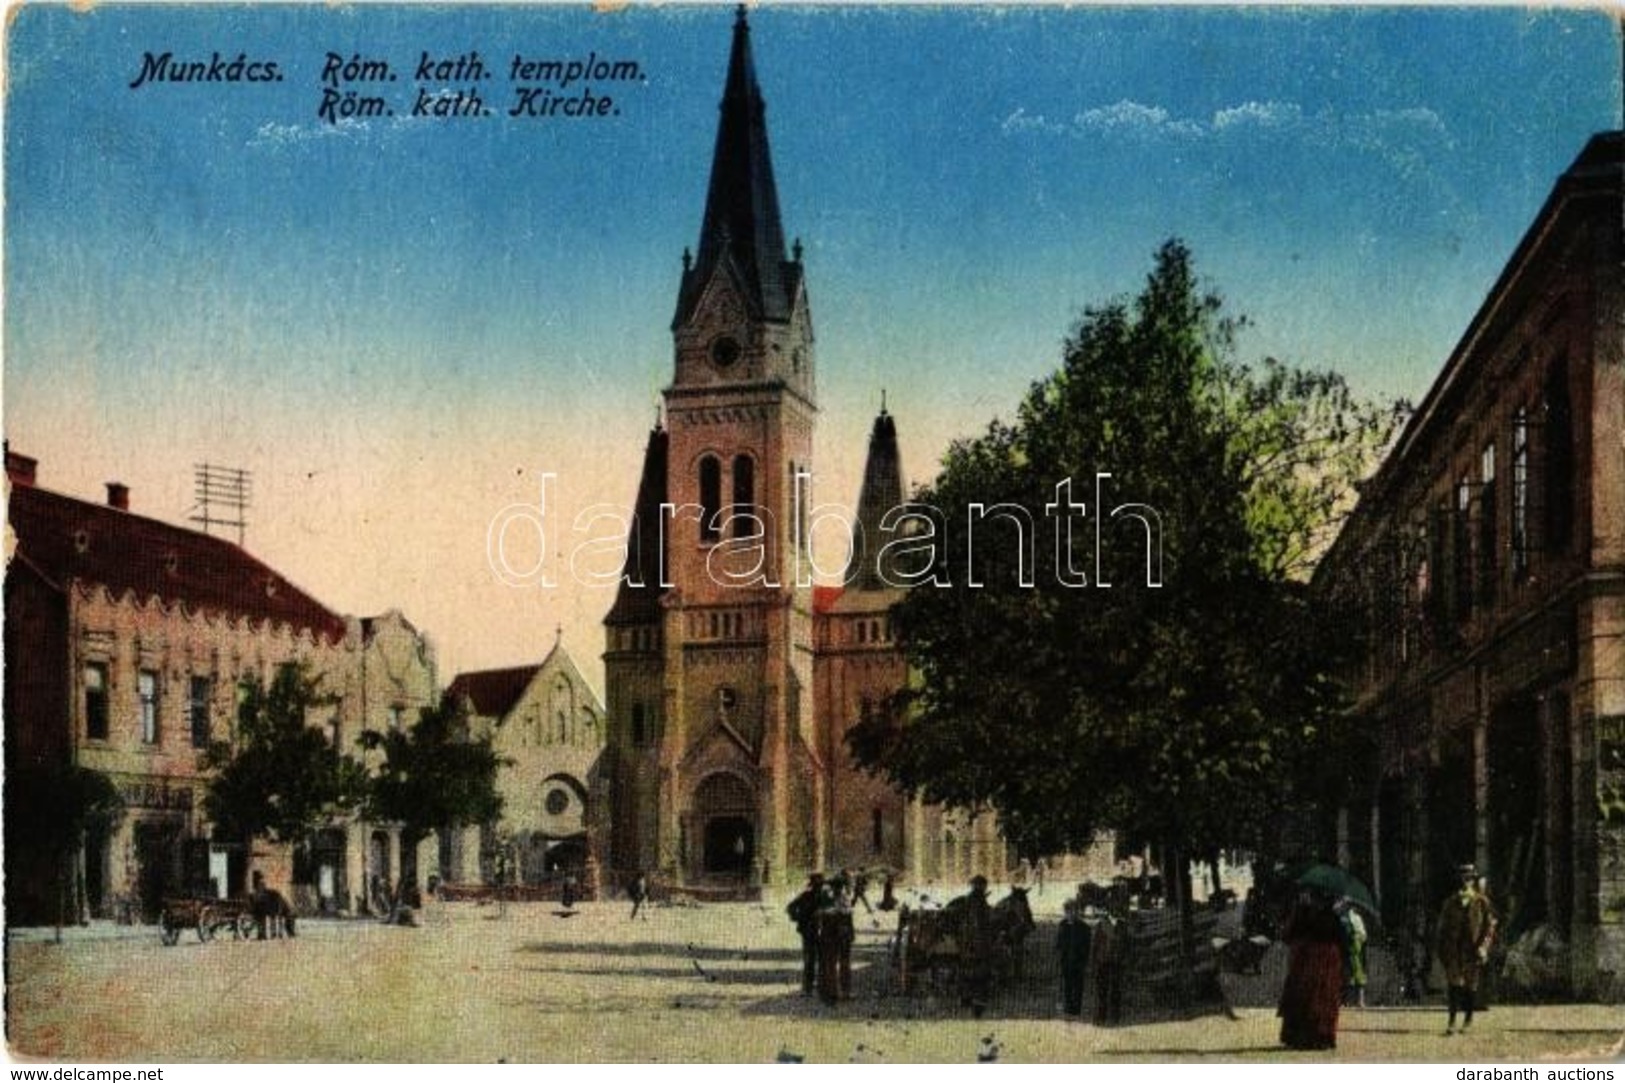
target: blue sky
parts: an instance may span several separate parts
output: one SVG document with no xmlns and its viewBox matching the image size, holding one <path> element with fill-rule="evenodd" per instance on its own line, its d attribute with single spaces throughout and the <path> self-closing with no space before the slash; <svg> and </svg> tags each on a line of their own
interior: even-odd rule
<svg viewBox="0 0 1625 1083">
<path fill-rule="evenodd" d="M 653 406 L 670 373 L 669 325 L 682 249 L 697 240 L 733 8 L 396 7 L 21 7 L 9 22 L 5 127 L 5 429 L 13 447 L 40 458 L 43 485 L 95 498 L 106 479 L 131 483 L 137 510 L 181 522 L 190 507 L 191 463 L 209 458 L 256 472 L 249 546 L 337 609 L 364 614 L 397 605 L 439 641 L 445 672 L 537 658 L 562 623 L 570 649 L 595 672 L 604 592 L 515 590 L 496 583 L 485 564 L 485 527 L 503 504 L 534 499 L 541 471 L 557 472 L 561 504 L 630 503 Z M 1028 383 L 1055 366 L 1060 339 L 1084 305 L 1134 291 L 1161 239 L 1183 236 L 1206 277 L 1255 322 L 1242 351 L 1343 370 L 1369 394 L 1421 396 L 1562 170 L 1592 132 L 1620 125 L 1620 47 L 1616 24 L 1600 11 L 1496 9 L 1283 9 L 829 8 L 769 5 L 752 10 L 753 34 L 787 233 L 803 238 L 818 341 L 820 498 L 853 503 L 864 438 L 883 385 L 898 416 L 906 471 L 923 480 L 948 440 L 1010 410 Z M 499 114 L 508 107 L 512 56 L 634 58 L 648 82 L 612 87 L 621 115 L 592 121 L 378 119 L 332 127 L 316 117 L 326 52 L 388 59 L 401 73 L 388 95 L 405 114 L 420 52 L 452 57 L 473 48 L 496 73 L 479 88 Z M 130 86 L 148 50 L 189 58 L 242 52 L 281 64 L 281 84 Z"/>
</svg>

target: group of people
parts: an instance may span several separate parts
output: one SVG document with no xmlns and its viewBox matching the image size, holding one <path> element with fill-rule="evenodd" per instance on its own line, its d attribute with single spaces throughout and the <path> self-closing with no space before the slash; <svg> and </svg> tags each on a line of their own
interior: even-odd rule
<svg viewBox="0 0 1625 1083">
<path fill-rule="evenodd" d="M 1350 903 L 1307 890 L 1299 899 L 1282 933 L 1289 947 L 1288 970 L 1279 1005 L 1282 1044 L 1293 1049 L 1335 1049 L 1340 1008 L 1345 1002 L 1364 1008 L 1366 979 L 1364 919 Z M 1499 922 L 1474 865 L 1466 863 L 1458 868 L 1460 886 L 1442 904 L 1434 928 L 1434 951 L 1447 980 L 1448 1013 L 1446 1035 L 1458 1033 L 1471 1027 L 1478 989 Z"/>
<path fill-rule="evenodd" d="M 1098 1025 L 1113 1025 L 1121 1022 L 1122 1014 L 1125 966 L 1130 942 L 1123 907 L 1112 906 L 1101 912 L 1078 897 L 1065 901 L 1057 938 L 1063 1014 L 1071 1018 L 1081 1018 L 1086 987 L 1092 987 L 1093 1021 Z"/>
<path fill-rule="evenodd" d="M 859 885 L 844 873 L 828 880 L 820 873 L 812 873 L 805 888 L 787 905 L 787 915 L 795 925 L 802 944 L 802 993 L 810 996 L 816 991 L 821 1000 L 832 1005 L 851 996 L 851 953 L 855 935 L 852 907 L 860 900 L 866 908 L 870 905 Z"/>
</svg>

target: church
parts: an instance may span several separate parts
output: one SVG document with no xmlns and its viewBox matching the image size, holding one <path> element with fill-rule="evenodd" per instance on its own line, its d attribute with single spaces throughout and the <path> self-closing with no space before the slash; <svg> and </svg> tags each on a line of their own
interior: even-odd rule
<svg viewBox="0 0 1625 1083">
<path fill-rule="evenodd" d="M 786 247 L 748 21 L 741 8 L 735 22 L 698 249 L 684 252 L 673 320 L 674 372 L 664 397 L 664 421 L 649 434 L 619 592 L 604 622 L 608 737 L 595 851 L 607 875 L 620 881 L 644 870 L 686 887 L 782 885 L 817 869 L 884 868 L 917 883 L 959 884 L 976 872 L 1002 877 L 1013 862 L 989 815 L 975 816 L 914 801 L 854 766 L 843 737 L 852 724 L 887 707 L 908 676 L 887 617 L 902 593 L 882 580 L 875 561 L 881 516 L 904 499 L 897 425 L 884 406 L 874 421 L 852 535 L 851 570 L 842 586 L 813 585 L 804 478 L 810 477 L 818 408 L 813 325 L 801 245 Z"/>
</svg>

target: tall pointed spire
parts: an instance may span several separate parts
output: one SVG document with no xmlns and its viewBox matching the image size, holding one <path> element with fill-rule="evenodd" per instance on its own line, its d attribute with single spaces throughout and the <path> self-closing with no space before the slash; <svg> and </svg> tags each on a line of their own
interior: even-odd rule
<svg viewBox="0 0 1625 1083">
<path fill-rule="evenodd" d="M 754 68 L 746 10 L 742 4 L 736 14 L 729 65 L 725 82 L 707 200 L 697 253 L 691 269 L 685 269 L 674 323 L 681 324 L 692 314 L 699 292 L 720 262 L 731 259 L 754 316 L 771 320 L 787 319 L 793 303 L 793 271 L 789 270 L 769 148 L 764 105 Z"/>
<path fill-rule="evenodd" d="M 847 576 L 848 587 L 860 590 L 879 589 L 889 585 L 880 577 L 878 559 L 884 540 L 880 527 L 885 514 L 903 503 L 903 490 L 899 447 L 894 420 L 883 404 L 872 428 L 857 511 L 857 522 L 854 530 L 852 563 Z"/>
</svg>

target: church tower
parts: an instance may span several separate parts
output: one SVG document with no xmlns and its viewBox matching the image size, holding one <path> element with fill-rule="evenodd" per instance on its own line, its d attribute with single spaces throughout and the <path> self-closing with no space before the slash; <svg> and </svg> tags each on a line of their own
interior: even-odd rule
<svg viewBox="0 0 1625 1083">
<path fill-rule="evenodd" d="M 665 422 L 651 433 L 629 541 L 625 580 L 607 619 L 605 659 L 613 777 L 607 823 L 609 863 L 623 875 L 641 868 L 689 885 L 776 882 L 819 861 L 822 785 L 812 728 L 811 591 L 796 586 L 805 555 L 795 476 L 809 473 L 816 409 L 811 325 L 799 244 L 787 254 L 747 19 L 742 7 L 736 17 L 698 248 L 684 253 L 673 322 L 674 376 L 664 393 Z"/>
</svg>

